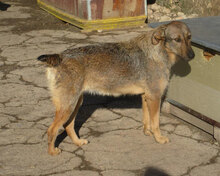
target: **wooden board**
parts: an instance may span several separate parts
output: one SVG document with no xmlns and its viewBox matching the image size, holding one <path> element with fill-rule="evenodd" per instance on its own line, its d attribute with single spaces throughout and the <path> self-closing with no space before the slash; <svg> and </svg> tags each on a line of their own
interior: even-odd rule
<svg viewBox="0 0 220 176">
<path fill-rule="evenodd" d="M 37 0 L 39 6 L 43 9 L 60 19 L 67 22 L 72 24 L 84 30 L 90 31 L 95 30 L 105 30 L 126 28 L 131 27 L 144 26 L 147 18 L 146 4 L 146 0 L 131 0 L 128 2 L 116 0 L 100 0 L 102 1 L 94 0 L 71 0 L 67 1 L 61 0 Z"/>
</svg>

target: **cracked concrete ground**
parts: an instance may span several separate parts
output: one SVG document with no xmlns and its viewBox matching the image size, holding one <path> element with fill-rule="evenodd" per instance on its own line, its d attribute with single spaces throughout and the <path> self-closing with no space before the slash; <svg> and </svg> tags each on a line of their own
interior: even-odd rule
<svg viewBox="0 0 220 176">
<path fill-rule="evenodd" d="M 138 175 L 149 176 L 220 176 L 220 149 L 210 135 L 168 114 L 161 114 L 161 125 L 162 133 L 166 135 L 171 139 L 170 143 L 163 145 L 156 143 L 154 139 L 143 134 L 141 121 L 142 115 L 140 97 L 136 96 L 121 97 L 117 98 L 85 95 L 84 103 L 78 114 L 76 127 L 79 131 L 80 136 L 88 139 L 90 143 L 79 148 L 73 145 L 62 129 L 56 143 L 63 150 L 59 156 L 54 157 L 47 155 L 47 141 L 46 130 L 53 120 L 54 108 L 51 103 L 46 81 L 44 66 L 35 60 L 39 55 L 47 53 L 58 53 L 69 47 L 75 47 L 100 42 L 112 42 L 125 40 L 134 37 L 148 29 L 134 29 L 96 33 L 84 34 L 72 26 L 62 22 L 40 9 L 34 0 L 13 0 L 0 2 L 11 5 L 6 11 L 0 11 L 0 110 L 0 176 L 20 176 L 37 175 L 46 176 L 50 175 L 61 176 L 75 175 L 84 176 L 134 176 Z"/>
</svg>

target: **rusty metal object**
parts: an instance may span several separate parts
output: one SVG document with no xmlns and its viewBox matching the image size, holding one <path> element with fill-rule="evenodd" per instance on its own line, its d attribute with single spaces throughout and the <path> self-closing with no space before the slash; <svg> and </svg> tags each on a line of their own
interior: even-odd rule
<svg viewBox="0 0 220 176">
<path fill-rule="evenodd" d="M 64 21 L 68 22 L 80 28 L 87 29 L 95 30 L 108 29 L 122 28 L 136 26 L 144 26 L 147 16 L 147 5 L 145 0 L 67 0 L 37 0 L 40 7 L 57 17 Z"/>
<path fill-rule="evenodd" d="M 196 111 L 194 111 L 194 110 L 179 103 L 173 100 L 169 100 L 171 99 L 167 100 L 169 103 L 175 106 L 188 113 L 208 123 L 219 128 L 220 128 L 220 123 L 200 113 Z"/>
<path fill-rule="evenodd" d="M 207 61 L 210 61 L 212 58 L 213 57 L 216 55 L 212 52 L 208 50 L 203 50 L 203 55 Z"/>
</svg>

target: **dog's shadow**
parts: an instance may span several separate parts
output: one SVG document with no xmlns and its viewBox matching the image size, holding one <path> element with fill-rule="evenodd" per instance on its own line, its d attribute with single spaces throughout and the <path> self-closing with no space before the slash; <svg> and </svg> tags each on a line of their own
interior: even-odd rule
<svg viewBox="0 0 220 176">
<path fill-rule="evenodd" d="M 103 107 L 110 108 L 116 108 L 120 109 L 131 108 L 141 108 L 141 97 L 140 95 L 132 96 L 123 96 L 115 98 L 115 97 L 104 96 L 94 95 L 85 94 L 84 96 L 83 103 L 78 112 L 76 117 L 74 130 L 75 129 L 77 135 L 79 136 L 79 131 L 82 126 L 91 116 L 96 109 L 103 108 Z M 171 79 L 173 75 L 184 77 L 190 73 L 191 72 L 191 68 L 188 62 L 187 62 L 180 60 L 179 62 L 174 65 L 171 71 Z M 60 134 L 58 135 L 55 142 L 55 146 L 58 147 L 61 142 L 66 138 L 67 134 L 65 130 Z M 162 99 L 162 101 L 164 101 L 166 97 L 166 92 L 165 95 Z"/>
<path fill-rule="evenodd" d="M 180 60 L 172 67 L 171 72 L 171 79 L 173 75 L 179 76 L 180 77 L 184 77 L 188 75 L 191 71 L 191 66 L 188 64 L 190 63 L 182 60 Z"/>
<path fill-rule="evenodd" d="M 140 95 L 130 96 L 113 97 L 109 96 L 102 96 L 96 95 L 84 94 L 83 103 L 83 104 L 80 108 L 77 114 L 75 122 L 75 126 L 74 128 L 79 138 L 79 131 L 82 126 L 91 116 L 97 109 L 102 108 L 106 108 L 111 109 L 116 108 L 120 109 L 131 108 L 141 108 L 141 97 Z M 67 137 L 67 134 L 65 130 L 60 134 L 58 135 L 55 142 L 55 146 L 58 147 L 61 142 Z"/>
<path fill-rule="evenodd" d="M 0 1 L 0 10 L 3 11 L 7 11 L 7 10 L 11 5 L 4 3 Z"/>
</svg>

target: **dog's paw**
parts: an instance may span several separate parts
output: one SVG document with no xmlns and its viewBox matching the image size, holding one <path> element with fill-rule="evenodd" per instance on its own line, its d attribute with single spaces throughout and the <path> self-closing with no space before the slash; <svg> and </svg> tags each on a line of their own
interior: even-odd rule
<svg viewBox="0 0 220 176">
<path fill-rule="evenodd" d="M 164 144 L 169 142 L 169 138 L 165 136 L 156 136 L 158 137 L 155 136 L 156 141 L 161 144 Z"/>
<path fill-rule="evenodd" d="M 143 126 L 143 130 L 144 134 L 148 136 L 152 136 L 154 134 L 150 131 L 150 127 L 148 127 L 144 125 Z"/>
<path fill-rule="evenodd" d="M 89 143 L 88 140 L 84 139 L 78 139 L 78 140 L 74 142 L 77 146 L 80 146 L 85 145 Z"/>
<path fill-rule="evenodd" d="M 50 150 L 49 148 L 48 153 L 53 156 L 57 155 L 61 153 L 61 149 L 60 149 L 56 147 L 57 148 L 51 149 Z"/>
<path fill-rule="evenodd" d="M 143 131 L 145 135 L 150 136 L 152 136 L 153 135 L 150 130 L 146 129 L 143 130 Z"/>
</svg>

